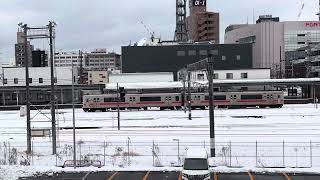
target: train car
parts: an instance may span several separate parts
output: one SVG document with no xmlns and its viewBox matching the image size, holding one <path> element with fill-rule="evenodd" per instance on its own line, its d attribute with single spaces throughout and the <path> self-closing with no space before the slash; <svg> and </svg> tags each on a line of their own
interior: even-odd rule
<svg viewBox="0 0 320 180">
<path fill-rule="evenodd" d="M 179 109 L 186 103 L 188 98 L 179 93 L 152 93 L 150 94 L 127 94 L 123 97 L 118 98 L 116 94 L 87 95 L 83 96 L 83 110 L 87 112 L 88 111 L 95 111 L 97 110 L 106 111 L 111 109 L 115 109 L 119 106 L 120 109 L 143 109 L 147 110 L 147 108 L 152 107 L 157 107 L 161 110 L 170 109 L 170 110 Z M 213 98 L 215 107 L 222 108 L 235 108 L 258 107 L 262 108 L 269 107 L 273 108 L 282 107 L 284 103 L 284 96 L 282 91 L 264 91 L 260 92 L 215 92 Z M 209 104 L 209 97 L 208 93 L 191 93 L 191 105 L 192 109 L 205 109 Z"/>
</svg>

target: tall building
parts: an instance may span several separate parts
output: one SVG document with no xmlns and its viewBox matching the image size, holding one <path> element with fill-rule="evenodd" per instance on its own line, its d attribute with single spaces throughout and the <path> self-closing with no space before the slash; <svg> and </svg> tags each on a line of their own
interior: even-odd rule
<svg viewBox="0 0 320 180">
<path fill-rule="evenodd" d="M 181 42 L 185 42 L 189 40 L 188 37 L 187 31 L 186 12 L 187 1 L 185 0 L 176 0 L 176 24 L 175 37 L 175 41 Z"/>
<path fill-rule="evenodd" d="M 187 18 L 188 35 L 189 39 L 195 42 L 206 41 L 212 41 L 217 44 L 220 42 L 219 39 L 219 13 L 213 12 L 208 12 L 207 9 L 207 4 L 206 0 L 189 0 L 189 10 L 190 14 Z"/>
<path fill-rule="evenodd" d="M 48 57 L 46 51 L 38 49 L 34 51 L 32 51 L 32 67 L 47 67 L 48 65 Z"/>
<path fill-rule="evenodd" d="M 224 37 L 225 43 L 237 43 L 235 44 L 249 43 L 253 43 L 253 68 L 271 68 L 271 76 L 274 78 L 279 78 L 284 77 L 285 71 L 285 63 L 294 63 L 290 59 L 290 54 L 300 54 L 299 53 L 307 54 L 303 48 L 309 45 L 315 45 L 320 43 L 320 23 L 317 21 L 293 21 L 279 22 L 279 18 L 274 18 L 269 15 L 265 16 L 260 16 L 256 24 L 251 24 L 231 25 L 226 28 Z M 306 60 L 306 55 L 299 60 L 304 63 Z M 316 61 L 320 60 L 318 57 Z M 297 53 L 290 53 L 295 52 Z"/>
<path fill-rule="evenodd" d="M 17 43 L 15 45 L 15 66 L 18 67 L 25 67 L 25 61 L 26 57 L 25 52 L 25 44 L 24 33 L 19 27 L 17 34 Z M 32 52 L 34 48 L 33 45 L 32 46 L 28 40 L 27 44 L 28 48 L 28 59 L 29 65 L 31 68 L 32 64 Z"/>
</svg>

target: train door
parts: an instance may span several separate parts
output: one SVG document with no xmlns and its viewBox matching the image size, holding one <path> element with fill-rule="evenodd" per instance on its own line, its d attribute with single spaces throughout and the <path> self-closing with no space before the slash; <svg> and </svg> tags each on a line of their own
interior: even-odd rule
<svg viewBox="0 0 320 180">
<path fill-rule="evenodd" d="M 238 104 L 237 94 L 230 94 L 229 99 L 230 97 L 230 101 L 229 105 L 226 105 L 230 107 L 235 106 L 239 106 L 240 104 L 239 102 Z"/>
<path fill-rule="evenodd" d="M 94 99 L 90 99 L 89 102 L 89 107 L 92 108 L 97 108 L 98 106 L 97 101 L 98 103 L 98 98 L 92 98 Z"/>
<path fill-rule="evenodd" d="M 171 107 L 172 105 L 172 97 L 170 96 L 165 96 L 165 106 L 167 107 Z"/>
<path fill-rule="evenodd" d="M 268 95 L 264 95 L 264 99 L 265 97 L 267 101 L 267 104 L 273 104 L 274 102 L 273 101 L 274 99 L 273 94 L 266 94 Z M 261 103 L 262 103 L 262 102 L 261 101 Z"/>
<path fill-rule="evenodd" d="M 129 107 L 133 108 L 131 107 L 137 107 L 136 103 L 137 99 L 135 96 L 129 96 L 128 99 L 129 97 L 128 103 L 129 103 L 128 107 L 131 108 Z"/>
</svg>

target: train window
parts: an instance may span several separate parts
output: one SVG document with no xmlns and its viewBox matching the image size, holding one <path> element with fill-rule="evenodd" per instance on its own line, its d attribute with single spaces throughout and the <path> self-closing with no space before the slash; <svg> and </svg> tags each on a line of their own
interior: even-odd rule
<svg viewBox="0 0 320 180">
<path fill-rule="evenodd" d="M 179 96 L 176 96 L 175 99 L 177 101 L 179 101 L 180 100 Z"/>
<path fill-rule="evenodd" d="M 280 97 L 282 96 L 278 95 L 278 99 L 282 98 Z"/>
<path fill-rule="evenodd" d="M 241 95 L 241 99 L 245 99 L 243 100 L 248 99 L 261 99 L 264 97 L 261 95 Z"/>
<path fill-rule="evenodd" d="M 159 96 L 157 97 L 140 97 L 140 102 L 147 101 L 161 101 L 161 97 Z"/>
<path fill-rule="evenodd" d="M 214 100 L 226 100 L 226 96 L 224 95 L 216 95 L 218 96 L 214 96 Z"/>
<path fill-rule="evenodd" d="M 104 98 L 104 102 L 117 102 L 117 99 L 115 98 Z"/>
<path fill-rule="evenodd" d="M 87 104 L 89 101 L 89 99 L 86 99 Z"/>
</svg>

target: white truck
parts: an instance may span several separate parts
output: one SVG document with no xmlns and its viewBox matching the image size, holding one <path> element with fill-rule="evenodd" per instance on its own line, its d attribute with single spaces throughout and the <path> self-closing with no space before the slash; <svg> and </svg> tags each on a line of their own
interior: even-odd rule
<svg viewBox="0 0 320 180">
<path fill-rule="evenodd" d="M 182 172 L 182 180 L 210 180 L 211 177 L 209 169 L 208 156 L 208 155 L 205 149 L 191 149 L 189 150 L 188 150 L 185 158 Z"/>
</svg>

